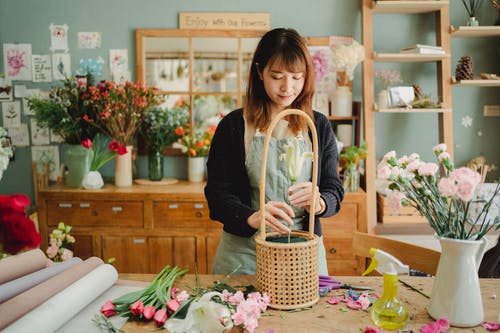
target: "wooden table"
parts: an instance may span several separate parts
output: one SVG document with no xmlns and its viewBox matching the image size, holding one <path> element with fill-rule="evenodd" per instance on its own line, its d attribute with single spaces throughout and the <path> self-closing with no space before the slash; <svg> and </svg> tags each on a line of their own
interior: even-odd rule
<svg viewBox="0 0 500 333">
<path fill-rule="evenodd" d="M 268 309 L 259 321 L 259 325 L 255 332 L 263 332 L 270 329 L 274 329 L 279 333 L 312 333 L 347 332 L 345 333 L 362 332 L 367 325 L 374 325 L 368 311 L 350 310 L 342 302 L 338 305 L 329 305 L 326 301 L 329 296 L 340 295 L 346 290 L 335 290 L 320 298 L 319 302 L 309 310 L 296 312 Z M 411 319 L 406 326 L 416 332 L 420 332 L 420 328 L 433 320 L 427 313 L 427 308 L 430 300 L 418 292 L 400 283 L 399 288 L 399 299 L 407 305 L 411 315 Z M 482 279 L 480 280 L 485 317 L 485 321 L 499 322 L 500 318 L 500 288 L 500 279 Z M 357 285 L 365 285 L 373 287 L 375 292 L 382 294 L 382 277 L 344 277 L 338 277 L 341 282 Z M 401 279 L 429 296 L 432 289 L 433 278 L 415 277 L 399 277 Z M 117 284 L 124 285 L 136 284 L 145 285 L 154 278 L 154 275 L 136 274 L 121 274 Z M 156 327 L 154 323 L 145 323 L 129 322 L 122 328 L 130 333 L 150 331 Z M 251 284 L 256 286 L 255 276 L 238 275 L 225 280 L 230 286 L 247 285 Z M 176 282 L 176 286 L 182 289 L 195 285 L 194 275 L 186 275 Z M 222 280 L 224 276 L 210 275 L 199 275 L 201 286 L 212 286 L 214 280 Z M 457 328 L 453 327 L 447 332 L 487 332 L 482 327 L 472 328 Z"/>
</svg>

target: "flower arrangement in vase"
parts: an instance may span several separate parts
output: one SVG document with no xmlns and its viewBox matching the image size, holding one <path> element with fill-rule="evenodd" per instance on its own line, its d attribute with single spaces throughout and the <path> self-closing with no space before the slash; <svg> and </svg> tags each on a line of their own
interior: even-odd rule
<svg viewBox="0 0 500 333">
<path fill-rule="evenodd" d="M 87 189 L 96 189 L 101 188 L 104 184 L 102 177 L 98 170 L 111 160 L 117 156 L 127 154 L 127 149 L 125 145 L 121 145 L 116 141 L 104 136 L 102 133 L 98 133 L 95 137 L 93 141 L 90 139 L 86 139 L 82 141 L 82 146 L 87 149 L 91 150 L 92 154 L 92 158 L 89 172 L 85 176 L 82 183 L 83 187 Z"/>
<path fill-rule="evenodd" d="M 46 251 L 48 258 L 55 262 L 61 262 L 69 259 L 73 257 L 73 251 L 71 250 L 75 242 L 75 238 L 69 234 L 72 228 L 72 227 L 63 223 L 64 222 L 59 222 L 57 228 L 53 230 L 49 236 L 49 246 Z"/>
<path fill-rule="evenodd" d="M 335 45 L 332 49 L 332 57 L 333 65 L 337 73 L 337 87 L 332 96 L 332 114 L 336 116 L 352 116 L 352 81 L 354 77 L 354 71 L 356 67 L 364 58 L 365 49 L 354 38 L 350 44 L 345 44 Z"/>
<path fill-rule="evenodd" d="M 161 99 L 155 88 L 150 88 L 128 81 L 122 84 L 119 84 L 112 81 L 102 81 L 94 87 L 89 87 L 85 96 L 86 101 L 96 112 L 93 113 L 94 117 L 87 115 L 83 117 L 88 123 L 98 128 L 105 134 L 118 142 L 119 144 L 127 146 L 127 153 L 123 155 L 118 155 L 115 161 L 115 186 L 128 186 L 132 185 L 132 147 L 135 136 L 143 120 L 147 109 L 160 103 Z"/>
<path fill-rule="evenodd" d="M 481 178 L 478 173 L 466 167 L 454 168 L 445 144 L 439 144 L 432 149 L 440 164 L 423 162 L 417 153 L 397 158 L 394 151 L 387 153 L 378 166 L 377 177 L 388 183 L 389 190 L 388 199 L 390 206 L 396 211 L 402 206 L 412 206 L 422 215 L 427 218 L 429 224 L 435 232 L 441 246 L 441 254 L 432 291 L 428 312 L 434 319 L 447 317 L 453 326 L 468 327 L 479 325 L 484 319 L 478 273 L 480 263 L 486 249 L 487 241 L 485 236 L 490 229 L 500 230 L 500 216 L 488 217 L 488 212 L 494 199 L 500 192 L 500 183 L 496 188 L 490 199 L 482 200 L 474 199 L 476 188 Z M 481 211 L 476 217 L 471 217 L 472 205 L 482 205 Z"/>
<path fill-rule="evenodd" d="M 166 109 L 159 107 L 155 107 L 151 108 L 146 112 L 145 117 L 140 129 L 143 138 L 148 149 L 148 159 L 149 179 L 152 181 L 158 181 L 162 179 L 163 175 L 163 157 L 162 150 L 173 143 L 177 140 L 176 129 L 186 125 L 189 120 L 189 112 L 186 104 L 182 104 L 171 109 Z"/>
<path fill-rule="evenodd" d="M 343 177 L 344 177 L 343 184 L 344 189 L 348 192 L 354 192 L 358 191 L 360 178 L 359 177 L 359 164 L 362 160 L 366 159 L 367 153 L 367 147 L 365 141 L 360 147 L 356 146 L 349 146 L 345 148 L 339 157 L 339 165 L 345 170 Z"/>
<path fill-rule="evenodd" d="M 381 69 L 379 70 L 375 70 L 374 74 L 375 78 L 379 81 L 380 85 L 380 90 L 378 94 L 378 101 L 377 105 L 378 109 L 386 109 L 390 107 L 391 103 L 390 104 L 389 94 L 387 89 L 390 85 L 402 83 L 401 75 L 400 71 L 396 70 L 386 69 Z"/>
<path fill-rule="evenodd" d="M 2 259 L 4 253 L 14 255 L 23 250 L 36 248 L 41 243 L 41 237 L 36 228 L 34 221 L 27 217 L 26 210 L 30 203 L 29 199 L 26 195 L 20 194 L 14 194 L 10 195 L 0 195 L 0 259 Z"/>
</svg>

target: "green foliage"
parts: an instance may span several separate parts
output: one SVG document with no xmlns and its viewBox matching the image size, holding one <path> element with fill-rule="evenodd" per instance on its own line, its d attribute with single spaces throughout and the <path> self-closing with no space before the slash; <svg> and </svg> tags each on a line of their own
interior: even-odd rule
<svg viewBox="0 0 500 333">
<path fill-rule="evenodd" d="M 344 168 L 348 168 L 357 167 L 360 161 L 366 159 L 367 149 L 366 141 L 360 147 L 354 146 L 347 146 L 344 150 L 340 155 L 340 165 Z"/>
<path fill-rule="evenodd" d="M 141 133 L 143 136 L 149 149 L 160 150 L 176 141 L 177 137 L 175 130 L 179 126 L 183 127 L 189 122 L 189 113 L 186 107 L 179 106 L 172 109 L 165 109 L 158 107 L 151 108 L 146 112 L 144 120 L 141 127 Z"/>
</svg>

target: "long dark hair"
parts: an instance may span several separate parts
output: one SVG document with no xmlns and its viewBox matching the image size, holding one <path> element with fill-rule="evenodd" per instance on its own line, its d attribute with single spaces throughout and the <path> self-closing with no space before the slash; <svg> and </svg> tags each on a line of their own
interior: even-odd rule
<svg viewBox="0 0 500 333">
<path fill-rule="evenodd" d="M 291 108 L 300 109 L 314 120 L 312 112 L 312 99 L 314 92 L 314 80 L 313 67 L 310 55 L 304 40 L 295 29 L 277 28 L 267 32 L 260 41 L 254 53 L 250 70 L 247 91 L 247 99 L 245 107 L 246 120 L 260 130 L 266 130 L 270 124 L 271 120 L 270 105 L 271 101 L 266 93 L 263 82 L 260 78 L 259 74 L 259 70 L 262 72 L 266 66 L 276 64 L 283 66 L 287 70 L 291 72 L 304 72 L 304 86 L 301 92 L 289 107 Z M 295 133 L 306 128 L 307 124 L 305 118 L 292 115 L 288 117 L 289 127 Z"/>
</svg>

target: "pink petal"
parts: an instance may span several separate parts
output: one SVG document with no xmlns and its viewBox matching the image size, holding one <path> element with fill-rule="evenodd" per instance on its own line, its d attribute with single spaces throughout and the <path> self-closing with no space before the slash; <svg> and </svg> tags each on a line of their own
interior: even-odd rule
<svg viewBox="0 0 500 333">
<path fill-rule="evenodd" d="M 337 305 L 339 302 L 337 298 L 332 296 L 333 297 L 329 297 L 327 300 L 327 303 L 333 305 Z"/>
<path fill-rule="evenodd" d="M 358 310 L 362 308 L 362 306 L 361 302 L 357 301 L 349 300 L 346 305 L 349 308 L 353 310 Z"/>
<path fill-rule="evenodd" d="M 372 326 L 366 326 L 364 329 L 363 333 L 378 333 L 380 332 L 379 328 Z"/>
<path fill-rule="evenodd" d="M 500 323 L 488 322 L 484 322 L 480 325 L 488 331 L 496 332 L 496 331 L 500 330 Z"/>
</svg>

